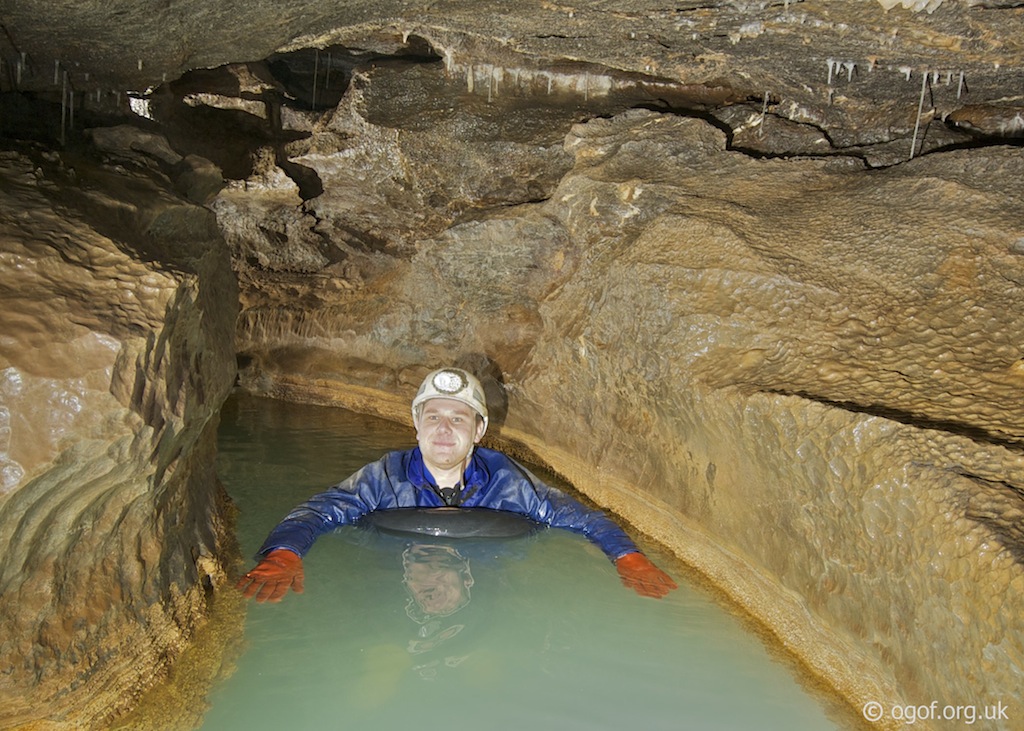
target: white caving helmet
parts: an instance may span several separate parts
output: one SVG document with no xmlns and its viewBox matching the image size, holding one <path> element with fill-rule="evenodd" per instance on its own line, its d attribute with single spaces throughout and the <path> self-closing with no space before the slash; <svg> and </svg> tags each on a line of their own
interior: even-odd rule
<svg viewBox="0 0 1024 731">
<path fill-rule="evenodd" d="M 418 406 L 431 399 L 438 398 L 452 399 L 466 404 L 482 417 L 485 433 L 488 425 L 488 413 L 484 391 L 478 379 L 463 369 L 450 367 L 433 371 L 426 376 L 412 402 L 412 413 L 415 424 Z"/>
</svg>

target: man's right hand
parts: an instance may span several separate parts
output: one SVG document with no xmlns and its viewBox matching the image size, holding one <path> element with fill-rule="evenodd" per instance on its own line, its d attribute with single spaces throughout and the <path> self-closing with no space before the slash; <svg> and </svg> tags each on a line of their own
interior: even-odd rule
<svg viewBox="0 0 1024 731">
<path fill-rule="evenodd" d="M 304 574 L 301 556 L 287 549 L 275 549 L 270 552 L 250 571 L 243 576 L 236 585 L 248 599 L 255 597 L 257 602 L 280 602 L 290 588 L 298 594 L 304 591 Z"/>
</svg>

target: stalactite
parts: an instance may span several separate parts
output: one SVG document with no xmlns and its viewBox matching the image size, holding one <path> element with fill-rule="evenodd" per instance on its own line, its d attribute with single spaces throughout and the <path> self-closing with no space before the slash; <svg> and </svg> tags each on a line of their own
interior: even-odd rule
<svg viewBox="0 0 1024 731">
<path fill-rule="evenodd" d="M 314 112 L 316 109 L 316 97 L 317 83 L 319 68 L 319 49 L 315 49 L 314 56 L 314 62 L 311 97 L 311 107 Z"/>
<path fill-rule="evenodd" d="M 910 153 L 910 159 L 914 158 L 918 134 L 924 106 L 924 100 L 928 85 L 929 74 L 926 70 L 922 75 L 922 85 L 912 141 Z"/>
</svg>

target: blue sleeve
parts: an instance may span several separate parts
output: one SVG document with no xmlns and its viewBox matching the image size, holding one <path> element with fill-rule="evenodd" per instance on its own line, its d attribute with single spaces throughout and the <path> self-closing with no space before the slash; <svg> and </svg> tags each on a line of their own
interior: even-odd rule
<svg viewBox="0 0 1024 731">
<path fill-rule="evenodd" d="M 485 460 L 491 473 L 491 484 L 479 506 L 515 512 L 527 515 L 539 523 L 581 534 L 593 542 L 613 561 L 629 553 L 639 552 L 638 547 L 620 526 L 602 512 L 588 507 L 564 492 L 546 484 L 517 462 L 497 452 L 492 452 Z"/>
<path fill-rule="evenodd" d="M 378 461 L 365 466 L 342 482 L 326 491 L 318 494 L 293 509 L 270 533 L 257 553 L 262 556 L 274 549 L 282 548 L 290 550 L 302 556 L 310 549 L 318 537 L 339 527 L 353 523 L 366 514 L 379 508 L 398 507 L 399 501 L 397 485 L 403 483 L 404 473 L 400 468 L 401 461 L 398 453 L 391 453 Z"/>
</svg>

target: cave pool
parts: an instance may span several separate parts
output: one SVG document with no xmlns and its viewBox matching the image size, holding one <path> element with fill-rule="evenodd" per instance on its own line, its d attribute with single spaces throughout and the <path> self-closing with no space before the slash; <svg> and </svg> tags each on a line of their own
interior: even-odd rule
<svg viewBox="0 0 1024 731">
<path fill-rule="evenodd" d="M 841 707 L 803 681 L 799 671 L 741 620 L 687 577 L 673 559 L 640 542 L 656 561 L 677 579 L 681 588 L 662 600 L 645 599 L 622 587 L 609 561 L 584 538 L 558 529 L 504 541 L 414 539 L 348 527 L 320 539 L 305 559 L 305 594 L 290 593 L 280 605 L 248 603 L 243 651 L 234 673 L 211 691 L 203 731 L 352 729 L 439 731 L 494 729 L 499 731 L 696 730 L 818 731 L 851 727 Z M 412 428 L 341 410 L 235 395 L 225 406 L 220 427 L 218 473 L 239 510 L 237 533 L 247 568 L 267 532 L 295 504 L 337 482 L 387 450 L 414 445 Z M 402 579 L 419 557 L 450 571 L 461 596 L 451 614 L 426 614 L 411 598 Z M 540 469 L 542 478 L 559 483 Z"/>
</svg>

